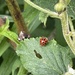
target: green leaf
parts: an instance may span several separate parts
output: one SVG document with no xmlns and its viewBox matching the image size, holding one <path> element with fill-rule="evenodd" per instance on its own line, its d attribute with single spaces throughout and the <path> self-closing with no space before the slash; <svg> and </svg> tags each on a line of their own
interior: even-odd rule
<svg viewBox="0 0 75 75">
<path fill-rule="evenodd" d="M 21 63 L 19 59 L 16 59 L 12 67 L 12 75 L 15 75 L 15 71 L 17 68 L 18 70 L 21 65 Z"/>
<path fill-rule="evenodd" d="M 18 5 L 22 5 L 24 2 L 25 1 L 19 0 L 16 1 L 20 4 Z"/>
<path fill-rule="evenodd" d="M 59 19 L 55 19 L 55 26 L 56 30 L 55 39 L 59 44 L 63 46 L 67 46 L 67 44 L 63 36 L 61 23 Z"/>
<path fill-rule="evenodd" d="M 11 31 L 7 30 L 3 30 L 0 34 L 1 35 L 2 35 L 8 38 L 14 42 L 18 45 L 19 43 L 18 39 L 18 35 L 15 33 Z"/>
<path fill-rule="evenodd" d="M 37 37 L 44 36 L 49 37 L 51 33 L 55 27 L 54 24 L 55 26 L 55 19 L 48 17 L 47 24 L 46 22 L 46 26 L 45 28 L 43 24 L 41 24 L 35 29 L 37 30 L 33 30 L 35 31 L 31 33 L 31 36 L 35 37 L 39 36 Z"/>
<path fill-rule="evenodd" d="M 5 12 L 3 11 L 4 9 L 2 8 L 4 8 L 6 4 L 5 5 L 5 0 L 0 0 L 0 14 Z"/>
<path fill-rule="evenodd" d="M 26 3 L 25 2 L 25 6 L 23 14 L 25 21 L 28 27 L 28 29 L 30 32 L 31 33 L 40 25 L 41 21 L 39 19 L 39 14 L 40 12 L 34 8 L 30 6 Z"/>
<path fill-rule="evenodd" d="M 68 12 L 69 16 L 73 18 L 74 20 L 75 18 L 75 3 L 74 5 L 75 1 L 75 0 L 71 0 L 69 5 L 67 6 L 68 10 Z"/>
<path fill-rule="evenodd" d="M 17 58 L 14 63 L 12 67 L 12 75 L 27 75 L 27 71 L 22 65 L 20 60 L 18 59 L 20 58 Z"/>
<path fill-rule="evenodd" d="M 10 45 L 9 44 L 6 40 L 8 39 L 4 38 L 0 44 L 0 56 L 8 49 Z"/>
<path fill-rule="evenodd" d="M 1 65 L 0 66 L 0 75 L 10 75 L 12 70 L 12 65 L 13 67 L 14 61 L 15 61 L 17 57 L 15 51 L 14 53 L 13 49 L 9 48 L 2 56 L 3 57 L 3 61 Z"/>
<path fill-rule="evenodd" d="M 50 9 L 48 10 L 54 11 L 54 5 L 59 1 L 57 0 L 34 0 L 34 3 L 45 9 Z"/>
<path fill-rule="evenodd" d="M 37 5 L 41 7 L 46 10 L 49 9 L 47 10 L 55 11 L 54 8 L 55 4 L 58 3 L 58 0 L 34 0 L 33 2 Z M 68 6 L 67 5 L 67 10 L 70 17 L 74 17 L 72 18 L 75 19 L 75 13 L 74 15 L 75 11 L 75 8 L 74 10 L 75 5 L 75 3 L 74 5 L 75 0 L 71 0 Z"/>
<path fill-rule="evenodd" d="M 28 75 L 26 74 L 27 70 L 24 70 L 26 69 L 22 66 L 21 66 L 17 75 Z"/>
<path fill-rule="evenodd" d="M 52 11 L 56 11 L 54 9 L 55 4 L 58 3 L 58 0 L 34 0 L 34 3 L 45 9 L 48 9 Z M 74 5 L 75 0 L 71 0 L 68 6 L 67 7 L 68 13 L 71 18 L 72 16 L 74 20 L 75 18 L 75 3 Z"/>
<path fill-rule="evenodd" d="M 39 40 L 40 42 L 40 38 L 35 38 L 37 39 L 32 38 L 30 39 L 26 39 L 23 41 L 21 43 L 18 47 L 16 52 L 18 56 L 20 56 L 21 63 L 23 64 L 24 68 L 25 68 L 34 75 L 60 75 L 66 72 L 69 64 L 70 64 L 72 56 L 70 55 L 73 53 L 71 53 L 69 48 L 67 47 L 63 47 L 57 44 L 55 40 L 53 40 L 49 42 L 48 43 L 46 46 L 41 46 Z"/>
<path fill-rule="evenodd" d="M 1 37 L 4 36 L 16 43 L 18 46 L 19 42 L 17 39 L 18 39 L 18 35 L 17 34 L 13 32 L 8 29 L 9 27 L 9 20 L 10 19 L 6 18 L 6 23 L 0 27 L 0 35 Z M 1 41 L 3 38 L 0 40 Z"/>
<path fill-rule="evenodd" d="M 40 19 L 42 23 L 44 23 L 45 28 L 46 26 L 47 18 L 49 15 L 42 12 L 40 12 L 39 17 L 39 21 Z"/>
</svg>

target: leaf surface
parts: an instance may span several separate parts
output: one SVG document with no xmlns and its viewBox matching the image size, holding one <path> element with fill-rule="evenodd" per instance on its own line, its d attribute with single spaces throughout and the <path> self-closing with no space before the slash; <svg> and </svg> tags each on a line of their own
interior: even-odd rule
<svg viewBox="0 0 75 75">
<path fill-rule="evenodd" d="M 55 11 L 54 8 L 55 4 L 59 2 L 58 0 L 34 0 L 33 2 L 42 8 L 46 10 L 49 9 L 47 10 Z M 74 17 L 72 18 L 75 19 L 75 3 L 74 5 L 75 1 L 75 0 L 71 0 L 68 6 L 67 5 L 67 10 L 70 17 Z"/>
<path fill-rule="evenodd" d="M 53 40 L 49 42 L 48 43 L 46 46 L 41 46 L 39 43 L 40 38 L 35 38 L 37 39 L 32 38 L 30 39 L 26 39 L 23 41 L 22 42 L 18 47 L 16 52 L 19 57 L 20 55 L 20 59 L 25 69 L 26 69 L 34 75 L 60 75 L 66 72 L 67 70 L 68 65 L 70 64 L 72 56 L 71 58 L 71 55 L 72 53 L 70 51 L 68 47 L 63 47 L 57 44 L 55 40 Z"/>
<path fill-rule="evenodd" d="M 2 56 L 3 57 L 3 61 L 1 65 L 0 63 L 0 75 L 10 75 L 12 70 L 12 65 L 13 67 L 14 62 L 17 58 L 16 53 L 10 48 L 8 48 Z"/>
</svg>

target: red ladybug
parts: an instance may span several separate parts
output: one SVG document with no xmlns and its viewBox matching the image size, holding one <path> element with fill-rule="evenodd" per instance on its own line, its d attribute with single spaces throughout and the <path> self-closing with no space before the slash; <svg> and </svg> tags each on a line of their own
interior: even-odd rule
<svg viewBox="0 0 75 75">
<path fill-rule="evenodd" d="M 41 46 L 45 46 L 48 42 L 48 38 L 44 37 L 41 37 L 40 40 L 40 44 Z"/>
</svg>

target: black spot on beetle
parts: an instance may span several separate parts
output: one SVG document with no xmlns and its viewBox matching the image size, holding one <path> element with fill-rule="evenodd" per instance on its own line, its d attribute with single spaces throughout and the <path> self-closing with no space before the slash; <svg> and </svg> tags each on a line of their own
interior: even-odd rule
<svg viewBox="0 0 75 75">
<path fill-rule="evenodd" d="M 37 58 L 42 59 L 42 56 L 35 50 L 34 50 L 36 57 L 39 57 Z"/>
</svg>

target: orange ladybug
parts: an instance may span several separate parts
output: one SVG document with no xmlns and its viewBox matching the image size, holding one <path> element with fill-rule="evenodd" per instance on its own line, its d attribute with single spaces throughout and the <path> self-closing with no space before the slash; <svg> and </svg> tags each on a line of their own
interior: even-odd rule
<svg viewBox="0 0 75 75">
<path fill-rule="evenodd" d="M 45 46 L 48 42 L 48 38 L 44 37 L 41 37 L 40 40 L 40 44 L 41 46 Z"/>
</svg>

